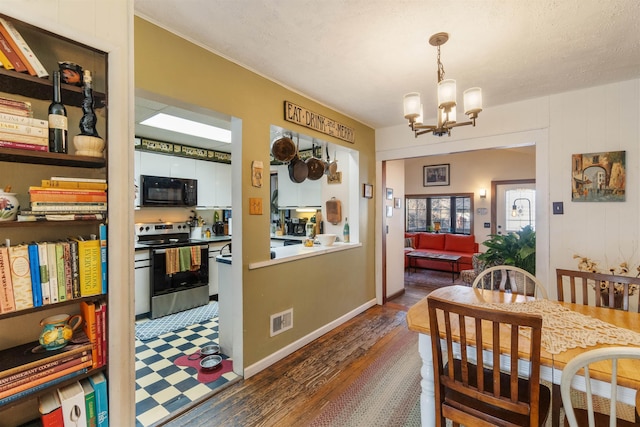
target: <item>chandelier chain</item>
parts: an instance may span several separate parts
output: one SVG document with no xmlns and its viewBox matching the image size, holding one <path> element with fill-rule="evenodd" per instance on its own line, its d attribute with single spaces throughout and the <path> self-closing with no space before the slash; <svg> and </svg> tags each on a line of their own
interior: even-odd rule
<svg viewBox="0 0 640 427">
<path fill-rule="evenodd" d="M 444 67 L 440 59 L 440 45 L 438 45 L 437 48 L 437 54 L 438 74 L 438 83 L 439 83 L 444 79 L 445 73 Z"/>
</svg>

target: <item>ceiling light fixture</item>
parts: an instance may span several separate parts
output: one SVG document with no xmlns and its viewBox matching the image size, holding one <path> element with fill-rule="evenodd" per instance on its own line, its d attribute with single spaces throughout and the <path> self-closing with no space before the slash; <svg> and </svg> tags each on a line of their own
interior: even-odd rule
<svg viewBox="0 0 640 427">
<path fill-rule="evenodd" d="M 231 131 L 217 127 L 163 113 L 159 113 L 139 123 L 140 124 L 175 132 L 226 143 L 231 143 Z"/>
<path fill-rule="evenodd" d="M 404 97 L 404 117 L 409 120 L 409 124 L 416 137 L 425 133 L 431 132 L 438 136 L 446 135 L 450 136 L 451 130 L 454 127 L 469 125 L 475 126 L 475 121 L 478 115 L 482 110 L 482 93 L 480 88 L 476 87 L 464 90 L 464 103 L 465 113 L 471 121 L 456 123 L 456 81 L 452 79 L 444 79 L 445 73 L 444 68 L 440 60 L 440 46 L 446 43 L 449 37 L 448 33 L 443 32 L 432 35 L 429 40 L 430 45 L 437 47 L 438 85 L 437 89 L 438 99 L 437 125 L 426 125 L 422 124 L 423 116 L 423 110 L 419 92 L 408 93 Z"/>
</svg>

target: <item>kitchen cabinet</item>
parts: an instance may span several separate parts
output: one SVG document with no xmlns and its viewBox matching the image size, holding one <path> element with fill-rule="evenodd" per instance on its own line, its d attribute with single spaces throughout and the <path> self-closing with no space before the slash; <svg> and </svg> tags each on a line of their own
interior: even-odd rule
<svg viewBox="0 0 640 427">
<path fill-rule="evenodd" d="M 102 157 L 76 156 L 73 144 L 69 142 L 69 154 L 0 148 L 0 183 L 11 186 L 24 210 L 29 208 L 29 186 L 40 186 L 41 180 L 56 176 L 107 179 L 107 161 Z M 103 87 L 107 79 L 108 54 L 77 42 L 2 15 L 6 19 L 14 24 L 23 35 L 37 57 L 42 52 L 43 66 L 48 70 L 58 69 L 57 60 L 66 60 L 81 64 L 90 65 L 94 81 L 94 104 L 100 118 L 97 124 L 99 135 L 106 135 L 108 112 L 105 103 L 107 96 Z M 15 347 L 25 345 L 35 348 L 42 329 L 39 320 L 58 314 L 76 314 L 80 312 L 82 303 L 94 303 L 95 307 L 107 303 L 108 297 L 106 293 L 87 292 L 84 296 L 71 295 L 63 301 L 47 303 L 34 301 L 32 307 L 0 313 L 0 349 L 11 353 Z M 34 222 L 0 221 L 0 234 L 14 246 L 21 242 L 56 242 L 75 236 L 100 235 L 102 221 L 93 220 L 45 221 Z M 106 365 L 97 367 L 77 365 L 78 369 L 72 372 L 73 378 L 65 376 L 60 378 L 46 377 L 46 381 L 36 387 L 30 383 L 24 394 L 16 392 L 6 396 L 0 401 L 1 425 L 19 425 L 39 416 L 37 397 L 106 369 Z M 19 100 L 28 100 L 32 106 L 34 117 L 46 120 L 48 106 L 51 102 L 52 88 L 51 80 L 37 77 L 2 68 L 0 72 L 0 91 L 3 97 Z M 77 131 L 77 124 L 83 115 L 81 104 L 84 98 L 81 88 L 62 83 L 61 89 L 69 123 L 68 136 L 70 142 Z M 28 291 L 14 285 L 14 297 L 21 297 L 22 301 L 39 300 L 28 295 Z M 99 254 L 87 258 L 106 269 Z M 60 261 L 70 268 L 71 261 Z M 99 353 L 91 351 L 95 361 Z M 65 57 L 56 57 L 62 51 Z"/>
<path fill-rule="evenodd" d="M 215 206 L 218 207 L 231 208 L 232 204 L 232 164 L 215 163 Z"/>
<path fill-rule="evenodd" d="M 221 249 L 230 242 L 219 242 L 214 243 L 209 243 L 209 265 L 209 296 L 217 296 L 219 292 L 218 264 L 215 257 L 221 254 Z"/>
<path fill-rule="evenodd" d="M 151 251 L 147 250 L 135 251 L 134 265 L 135 311 L 136 316 L 148 314 L 151 310 L 150 306 L 151 268 Z"/>
<path fill-rule="evenodd" d="M 142 151 L 141 152 L 139 175 L 145 175 L 171 177 L 196 179 L 196 160 L 188 158 Z"/>
<path fill-rule="evenodd" d="M 216 181 L 216 168 L 217 164 L 213 162 L 198 160 L 195 165 L 196 178 L 198 182 L 198 207 L 216 207 L 216 194 L 218 191 L 219 186 Z"/>
<path fill-rule="evenodd" d="M 308 179 L 300 183 L 295 183 L 290 179 L 287 165 L 276 166 L 278 179 L 278 208 L 306 207 L 320 207 L 322 195 L 322 183 L 326 178 L 323 177 L 318 180 L 313 181 Z"/>
</svg>

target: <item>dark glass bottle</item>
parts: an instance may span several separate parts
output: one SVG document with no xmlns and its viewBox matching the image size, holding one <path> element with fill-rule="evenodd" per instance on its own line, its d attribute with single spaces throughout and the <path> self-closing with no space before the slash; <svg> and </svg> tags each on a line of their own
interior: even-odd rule
<svg viewBox="0 0 640 427">
<path fill-rule="evenodd" d="M 60 82 L 60 71 L 53 71 L 52 75 L 53 83 L 53 100 L 48 109 L 49 137 L 49 151 L 56 153 L 68 153 L 67 132 L 68 128 L 67 121 L 67 113 L 65 108 L 61 101 Z"/>
</svg>

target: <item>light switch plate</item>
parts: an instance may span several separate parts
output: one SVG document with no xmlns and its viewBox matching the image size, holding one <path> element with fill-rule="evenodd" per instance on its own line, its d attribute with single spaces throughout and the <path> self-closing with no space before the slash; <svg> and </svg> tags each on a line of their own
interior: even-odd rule
<svg viewBox="0 0 640 427">
<path fill-rule="evenodd" d="M 562 215 L 563 213 L 563 202 L 554 202 L 552 203 L 553 209 L 553 214 L 555 215 L 559 214 Z"/>
<path fill-rule="evenodd" d="M 249 201 L 250 206 L 249 207 L 249 214 L 252 215 L 262 215 L 263 213 L 263 203 L 262 198 L 250 198 Z"/>
</svg>

